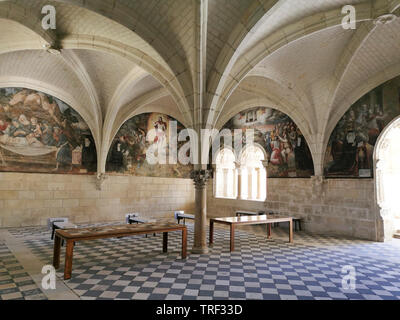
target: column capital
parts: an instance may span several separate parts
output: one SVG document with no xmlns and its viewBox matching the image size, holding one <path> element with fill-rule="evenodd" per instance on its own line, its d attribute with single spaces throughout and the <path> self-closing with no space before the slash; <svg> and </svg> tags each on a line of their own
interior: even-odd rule
<svg viewBox="0 0 400 320">
<path fill-rule="evenodd" d="M 241 163 L 238 161 L 233 162 L 235 163 L 235 165 L 236 169 L 240 169 L 241 167 Z"/>
<path fill-rule="evenodd" d="M 104 173 L 98 173 L 96 176 L 96 186 L 97 190 L 102 190 L 102 188 L 104 181 L 109 177 Z"/>
<path fill-rule="evenodd" d="M 205 187 L 208 181 L 211 177 L 211 173 L 210 170 L 195 170 L 191 172 L 190 178 L 193 180 L 194 180 L 195 188 L 201 189 Z"/>
</svg>

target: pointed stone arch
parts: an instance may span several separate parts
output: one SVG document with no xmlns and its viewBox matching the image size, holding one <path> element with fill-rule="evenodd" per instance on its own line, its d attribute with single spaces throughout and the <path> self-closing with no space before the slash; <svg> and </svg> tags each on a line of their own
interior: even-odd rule
<svg viewBox="0 0 400 320">
<path fill-rule="evenodd" d="M 400 229 L 400 202 L 398 196 L 398 191 L 400 184 L 400 116 L 398 116 L 383 131 L 378 139 L 374 152 L 374 176 L 376 212 L 377 228 L 377 239 L 384 241 L 392 239 L 394 233 Z"/>
</svg>

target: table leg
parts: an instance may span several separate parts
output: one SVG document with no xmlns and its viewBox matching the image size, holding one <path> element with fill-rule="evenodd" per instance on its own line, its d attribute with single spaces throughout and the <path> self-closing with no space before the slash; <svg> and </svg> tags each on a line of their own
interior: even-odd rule
<svg viewBox="0 0 400 320">
<path fill-rule="evenodd" d="M 65 265 L 64 276 L 64 280 L 67 280 L 71 278 L 72 270 L 73 251 L 74 245 L 74 241 L 68 240 L 67 241 L 66 248 Z"/>
<path fill-rule="evenodd" d="M 210 225 L 209 238 L 209 245 L 212 246 L 213 244 L 213 240 L 214 226 L 214 222 L 212 221 L 210 221 Z"/>
<path fill-rule="evenodd" d="M 186 259 L 187 255 L 187 228 L 183 228 L 185 229 L 182 229 L 182 259 Z"/>
<path fill-rule="evenodd" d="M 166 253 L 168 250 L 168 232 L 164 232 L 163 235 L 163 253 Z"/>
<path fill-rule="evenodd" d="M 58 269 L 60 264 L 60 260 L 61 242 L 61 238 L 57 235 L 55 235 L 54 245 L 53 258 L 53 265 L 55 269 Z"/>
<path fill-rule="evenodd" d="M 235 230 L 235 226 L 236 225 L 232 224 L 230 226 L 230 252 L 233 252 L 235 249 L 234 242 Z"/>
<path fill-rule="evenodd" d="M 267 233 L 268 239 L 271 239 L 272 237 L 272 225 L 273 224 L 269 223 L 267 225 Z"/>
<path fill-rule="evenodd" d="M 293 243 L 293 220 L 290 220 L 289 225 L 289 242 L 292 243 Z"/>
</svg>

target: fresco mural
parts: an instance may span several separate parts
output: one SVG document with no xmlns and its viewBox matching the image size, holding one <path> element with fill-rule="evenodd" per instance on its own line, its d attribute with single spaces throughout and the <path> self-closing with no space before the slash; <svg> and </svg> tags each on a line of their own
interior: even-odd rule
<svg viewBox="0 0 400 320">
<path fill-rule="evenodd" d="M 166 156 L 168 160 L 169 129 L 170 121 L 176 121 L 178 133 L 185 128 L 183 125 L 167 115 L 156 113 L 145 113 L 134 117 L 127 121 L 119 130 L 111 146 L 107 159 L 106 170 L 110 173 L 116 173 L 129 174 L 138 176 L 190 178 L 190 173 L 193 169 L 193 165 L 184 165 L 178 162 L 177 164 L 150 164 L 146 159 L 146 152 L 152 146 L 161 144 L 167 151 Z M 178 151 L 182 145 L 186 142 L 178 142 Z"/>
<path fill-rule="evenodd" d="M 386 126 L 389 123 L 400 114 L 400 76 L 383 84 L 370 92 L 357 101 L 346 113 L 340 120 L 334 130 L 329 140 L 324 162 L 325 174 L 328 177 L 364 177 L 368 178 L 373 176 L 373 157 L 374 147 L 380 134 Z"/>
<path fill-rule="evenodd" d="M 258 107 L 239 113 L 228 122 L 224 127 L 231 130 L 240 129 L 244 131 L 247 129 L 255 129 L 254 142 L 264 147 L 268 157 L 269 163 L 267 169 L 268 177 L 309 177 L 314 175 L 314 168 L 311 154 L 309 148 L 303 135 L 296 125 L 286 114 L 270 108 Z"/>
<path fill-rule="evenodd" d="M 0 171 L 21 172 L 64 173 L 82 174 L 95 173 L 97 169 L 97 158 L 94 140 L 88 126 L 78 113 L 69 106 L 60 100 L 44 93 L 22 88 L 1 88 L 0 93 Z"/>
</svg>

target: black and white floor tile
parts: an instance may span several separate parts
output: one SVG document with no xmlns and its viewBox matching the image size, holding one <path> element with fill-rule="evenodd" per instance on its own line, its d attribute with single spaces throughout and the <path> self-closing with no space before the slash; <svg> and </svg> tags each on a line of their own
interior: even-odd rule
<svg viewBox="0 0 400 320">
<path fill-rule="evenodd" d="M 207 255 L 189 254 L 187 260 L 180 260 L 181 234 L 178 232 L 169 234 L 169 253 L 162 254 L 162 235 L 100 240 L 76 243 L 74 254 L 72 278 L 64 283 L 82 299 L 91 300 L 97 299 L 182 300 L 252 299 L 259 300 L 332 300 L 338 299 L 371 300 L 400 300 L 400 242 L 386 243 L 375 243 L 366 241 L 343 239 L 335 237 L 309 235 L 302 232 L 295 233 L 295 244 L 287 243 L 287 231 L 283 228 L 273 228 L 274 240 L 267 240 L 265 236 L 242 230 L 236 232 L 236 252 L 229 253 L 229 230 L 216 228 L 214 238 L 214 246 Z M 45 264 L 51 264 L 53 251 L 50 233 L 42 228 L 30 228 L 28 233 L 25 228 L 9 230 L 14 236 L 23 238 L 25 243 L 36 256 Z M 355 271 L 355 288 L 347 290 L 343 287 L 344 268 L 349 266 Z M 193 245 L 193 225 L 188 224 L 188 249 Z M 63 267 L 56 274 L 62 279 Z"/>
<path fill-rule="evenodd" d="M 0 300 L 46 300 L 46 297 L 43 293 L 37 286 L 28 273 L 26 273 L 24 269 L 6 245 L 2 242 L 0 242 Z"/>
</svg>

